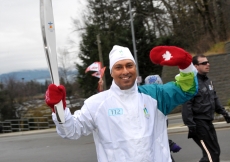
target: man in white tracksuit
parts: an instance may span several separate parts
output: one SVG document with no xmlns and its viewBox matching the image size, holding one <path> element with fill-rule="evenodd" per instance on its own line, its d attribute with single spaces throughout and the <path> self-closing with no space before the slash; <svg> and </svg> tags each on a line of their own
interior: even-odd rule
<svg viewBox="0 0 230 162">
<path fill-rule="evenodd" d="M 57 132 L 61 137 L 71 139 L 77 139 L 83 135 L 93 134 L 96 147 L 98 162 L 171 162 L 167 131 L 166 116 L 174 108 L 178 105 L 183 103 L 192 98 L 197 93 L 197 87 L 196 72 L 191 62 L 192 58 L 190 54 L 180 48 L 172 46 L 159 46 L 152 49 L 150 53 L 150 58 L 153 63 L 162 65 L 179 66 L 180 74 L 176 76 L 176 82 L 172 82 L 162 85 L 153 84 L 149 85 L 137 86 L 136 79 L 137 77 L 135 61 L 129 49 L 128 48 L 115 45 L 109 54 L 110 62 L 110 70 L 113 81 L 109 90 L 104 91 L 92 96 L 85 101 L 83 107 L 72 115 L 66 106 L 65 101 L 65 88 L 62 86 L 57 86 L 53 84 L 49 85 L 46 95 L 46 102 L 53 110 L 52 116 L 56 126 Z M 61 99 L 65 108 L 65 124 L 59 124 L 53 108 Z"/>
</svg>

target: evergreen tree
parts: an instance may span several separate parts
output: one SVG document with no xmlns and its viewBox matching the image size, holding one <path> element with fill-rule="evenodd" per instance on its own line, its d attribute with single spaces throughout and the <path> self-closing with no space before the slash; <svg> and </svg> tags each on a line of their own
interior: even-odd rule
<svg viewBox="0 0 230 162">
<path fill-rule="evenodd" d="M 14 102 L 10 99 L 9 95 L 10 97 L 10 95 L 7 90 L 1 90 L 0 93 L 0 113 L 1 117 L 0 119 L 3 121 L 7 119 L 12 119 L 16 118 L 15 113 L 15 107 Z"/>
<path fill-rule="evenodd" d="M 120 1 L 102 1 L 90 1 L 89 5 L 92 12 L 88 18 L 86 25 L 85 33 L 82 34 L 82 41 L 80 45 L 80 52 L 78 55 L 82 62 L 81 64 L 77 64 L 77 68 L 79 72 L 77 79 L 82 89 L 84 89 L 84 95 L 87 97 L 95 93 L 97 86 L 98 79 L 91 76 L 91 73 L 89 72 L 85 75 L 85 69 L 94 62 L 99 60 L 98 52 L 98 48 L 96 42 L 96 38 L 97 34 L 100 34 L 101 44 L 104 64 L 107 68 L 105 74 L 107 87 L 111 86 L 112 80 L 110 75 L 109 62 L 109 53 L 113 46 L 114 45 L 119 45 L 124 46 L 129 48 L 133 54 L 132 34 L 131 33 L 130 19 L 128 2 Z M 161 67 L 152 64 L 149 59 L 149 52 L 155 43 L 155 33 L 148 30 L 146 26 L 145 20 L 141 14 L 134 14 L 134 26 L 135 30 L 137 51 L 139 68 L 139 72 L 142 78 L 154 73 L 159 74 L 161 73 Z"/>
</svg>

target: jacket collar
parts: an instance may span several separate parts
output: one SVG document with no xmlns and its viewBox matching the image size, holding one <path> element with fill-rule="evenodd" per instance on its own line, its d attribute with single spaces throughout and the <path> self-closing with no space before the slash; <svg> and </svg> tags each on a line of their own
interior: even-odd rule
<svg viewBox="0 0 230 162">
<path fill-rule="evenodd" d="M 131 88 L 126 90 L 122 90 L 118 87 L 114 81 L 113 79 L 112 84 L 110 89 L 117 95 L 120 96 L 129 95 L 133 94 L 138 91 L 137 83 L 137 79 L 134 84 Z"/>
<path fill-rule="evenodd" d="M 199 79 L 203 80 L 207 80 L 208 78 L 206 74 L 204 75 L 198 73 L 197 76 Z"/>
</svg>

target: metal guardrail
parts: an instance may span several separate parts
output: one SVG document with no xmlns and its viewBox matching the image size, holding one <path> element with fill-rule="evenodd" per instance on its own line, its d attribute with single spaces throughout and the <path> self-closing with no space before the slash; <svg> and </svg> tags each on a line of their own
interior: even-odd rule
<svg viewBox="0 0 230 162">
<path fill-rule="evenodd" d="M 34 117 L 22 119 L 12 119 L 6 120 L 2 122 L 0 122 L 1 129 L 0 132 L 3 133 L 18 132 L 22 131 L 37 130 L 43 129 L 54 128 L 55 126 L 55 125 L 50 117 L 46 116 L 48 117 Z"/>
</svg>

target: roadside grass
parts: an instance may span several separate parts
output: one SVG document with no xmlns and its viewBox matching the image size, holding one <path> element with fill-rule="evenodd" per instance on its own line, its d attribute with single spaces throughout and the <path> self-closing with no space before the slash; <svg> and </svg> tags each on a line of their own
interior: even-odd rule
<svg viewBox="0 0 230 162">
<path fill-rule="evenodd" d="M 227 42 L 220 42 L 215 44 L 208 50 L 208 51 L 203 54 L 207 56 L 213 55 L 226 53 L 225 48 L 225 43 Z"/>
</svg>

